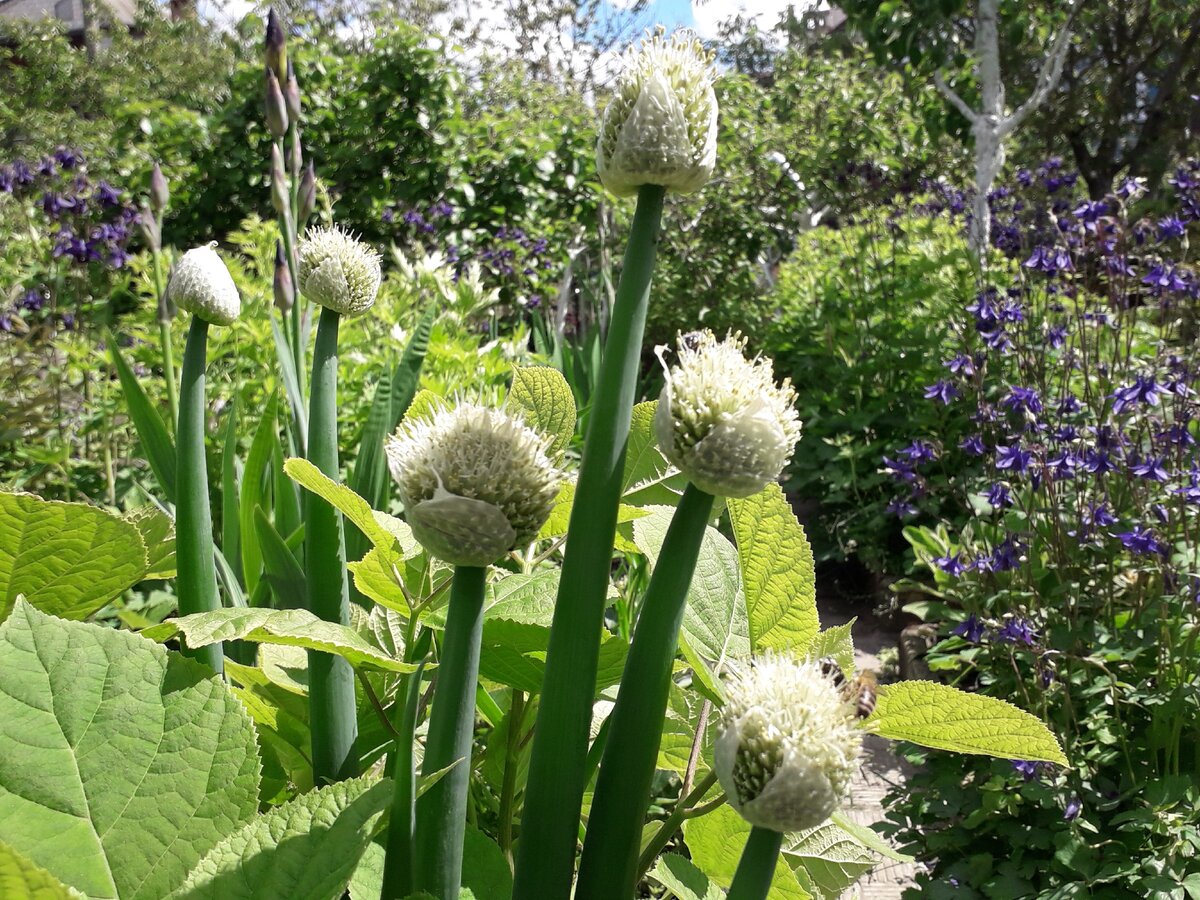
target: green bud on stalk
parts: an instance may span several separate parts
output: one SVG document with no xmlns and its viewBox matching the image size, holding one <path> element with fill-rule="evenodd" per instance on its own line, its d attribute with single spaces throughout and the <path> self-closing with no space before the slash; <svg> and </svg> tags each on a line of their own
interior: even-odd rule
<svg viewBox="0 0 1200 900">
<path fill-rule="evenodd" d="M 156 253 L 161 250 L 161 231 L 157 214 L 148 206 L 141 209 L 138 219 L 138 226 L 144 239 L 151 250 Z"/>
<path fill-rule="evenodd" d="M 265 110 L 268 129 L 274 138 L 280 139 L 287 133 L 288 125 L 288 114 L 283 94 L 281 90 L 279 81 L 271 68 L 267 68 L 265 82 Z"/>
<path fill-rule="evenodd" d="M 713 88 L 713 56 L 703 49 L 696 37 L 681 32 L 665 40 L 661 31 L 626 53 L 624 71 L 602 119 L 596 150 L 598 174 L 604 186 L 618 196 L 633 196 L 642 185 L 660 185 L 672 192 L 692 193 L 709 181 L 715 168 L 718 106 Z"/>
<path fill-rule="evenodd" d="M 301 95 L 290 58 L 287 62 L 287 74 L 283 94 L 288 115 L 293 124 L 299 125 L 301 114 Z"/>
<path fill-rule="evenodd" d="M 150 198 L 151 210 L 160 215 L 165 211 L 169 203 L 169 186 L 158 162 L 154 163 L 150 180 Z"/>
<path fill-rule="evenodd" d="M 273 71 L 277 79 L 282 80 L 286 78 L 287 68 L 287 58 L 285 36 L 274 7 L 269 10 L 264 46 L 264 58 L 266 67 Z"/>
<path fill-rule="evenodd" d="M 385 445 L 390 470 L 398 485 L 408 521 L 416 537 L 433 555 L 459 566 L 487 566 L 515 547 L 532 541 L 552 510 L 563 477 L 547 455 L 548 440 L 502 410 L 467 403 L 439 410 L 429 419 L 406 420 Z"/>
<path fill-rule="evenodd" d="M 356 316 L 366 312 L 373 305 L 381 283 L 381 259 L 378 253 L 338 227 L 309 229 L 299 247 L 297 279 L 301 294 L 322 306 L 344 316 Z"/>
<path fill-rule="evenodd" d="M 282 313 L 288 313 L 295 303 L 295 291 L 281 241 L 277 240 L 274 269 L 273 288 L 275 306 Z"/>
<path fill-rule="evenodd" d="M 271 160 L 271 195 L 273 207 L 278 215 L 285 216 L 290 213 L 290 202 L 287 176 L 284 166 L 284 159 L 278 143 L 274 143 L 272 147 Z"/>
<path fill-rule="evenodd" d="M 300 226 L 306 222 L 315 209 L 317 192 L 316 187 L 316 178 L 313 164 L 310 159 L 300 179 L 298 195 L 298 214 Z"/>
<path fill-rule="evenodd" d="M 709 330 L 681 337 L 677 364 L 667 370 L 665 385 L 659 399 L 655 420 L 658 443 L 665 457 L 702 490 L 717 496 L 741 498 L 752 496 L 776 479 L 788 461 L 802 430 L 794 405 L 797 396 L 788 379 L 775 386 L 771 361 L 760 357 L 749 361 L 743 353 L 747 342 L 739 333 L 719 342 Z"/>
</svg>

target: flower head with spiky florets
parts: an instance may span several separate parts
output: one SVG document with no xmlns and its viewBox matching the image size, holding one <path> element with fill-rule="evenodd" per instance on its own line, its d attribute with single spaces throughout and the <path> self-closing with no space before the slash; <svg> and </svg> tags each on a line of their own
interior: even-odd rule
<svg viewBox="0 0 1200 900">
<path fill-rule="evenodd" d="M 315 302 L 344 316 L 356 316 L 366 312 L 373 305 L 381 283 L 380 254 L 337 226 L 330 228 L 310 228 L 299 246 L 297 279 L 301 293 Z"/>
<path fill-rule="evenodd" d="M 240 297 L 236 286 L 225 264 L 215 250 L 216 241 L 207 245 L 187 251 L 176 264 L 169 278 L 167 294 L 173 304 L 214 325 L 228 325 L 239 317 L 241 309 Z"/>
<path fill-rule="evenodd" d="M 696 36 L 682 31 L 665 39 L 661 28 L 635 48 L 630 48 L 624 59 L 625 67 L 615 92 L 604 113 L 597 143 L 597 168 L 602 184 L 619 197 L 633 195 L 642 184 L 661 185 L 672 191 L 691 194 L 710 180 L 716 160 L 717 103 L 713 87 L 712 55 L 703 49 Z"/>
<path fill-rule="evenodd" d="M 851 706 L 818 662 L 795 660 L 771 653 L 757 659 L 728 685 L 714 750 L 714 768 L 731 804 L 750 824 L 780 832 L 796 831 L 820 825 L 837 809 L 858 766 L 862 737 Z"/>
<path fill-rule="evenodd" d="M 740 498 L 751 496 L 776 479 L 789 459 L 802 430 L 794 405 L 797 396 L 788 379 L 776 386 L 771 361 L 761 357 L 750 360 L 743 355 L 747 340 L 736 333 L 719 342 L 710 330 L 680 337 L 678 363 L 667 371 L 665 385 L 659 399 L 655 423 L 659 445 L 665 457 L 701 490 L 719 496 Z"/>
<path fill-rule="evenodd" d="M 451 408 L 437 408 L 429 415 L 406 419 L 385 445 L 390 471 L 398 484 L 409 524 L 419 542 L 432 554 L 455 565 L 486 566 L 510 550 L 533 539 L 550 513 L 563 477 L 546 452 L 550 441 L 505 411 L 470 403 L 461 403 Z"/>
</svg>

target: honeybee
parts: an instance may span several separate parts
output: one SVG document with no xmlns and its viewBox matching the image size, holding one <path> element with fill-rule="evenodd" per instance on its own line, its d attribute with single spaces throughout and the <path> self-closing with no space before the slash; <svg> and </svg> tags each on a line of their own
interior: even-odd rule
<svg viewBox="0 0 1200 900">
<path fill-rule="evenodd" d="M 861 670 L 851 679 L 847 679 L 836 659 L 826 656 L 818 661 L 822 674 L 826 676 L 840 692 L 845 702 L 854 706 L 856 717 L 867 718 L 874 712 L 877 702 L 877 680 L 873 671 Z"/>
</svg>

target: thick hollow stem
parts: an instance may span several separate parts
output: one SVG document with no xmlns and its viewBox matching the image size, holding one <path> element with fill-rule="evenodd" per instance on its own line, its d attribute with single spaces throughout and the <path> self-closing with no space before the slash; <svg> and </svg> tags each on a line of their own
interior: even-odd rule
<svg viewBox="0 0 1200 900">
<path fill-rule="evenodd" d="M 205 375 L 208 322 L 193 315 L 183 360 L 177 442 L 176 540 L 177 570 L 176 586 L 179 614 L 184 615 L 220 609 L 215 567 L 205 445 L 206 402 Z M 205 663 L 218 673 L 223 671 L 223 644 L 216 643 L 187 652 L 192 656 Z"/>
<path fill-rule="evenodd" d="M 575 895 L 578 900 L 598 900 L 635 895 L 638 853 L 660 743 L 674 659 L 687 596 L 714 497 L 689 484 L 673 517 L 648 586 L 624 670 L 616 704 L 609 717 L 610 731 L 594 794 Z"/>
<path fill-rule="evenodd" d="M 162 274 L 161 251 L 155 248 L 152 253 L 153 268 L 156 296 L 159 308 L 159 329 L 162 354 L 163 372 L 170 416 L 169 427 L 174 434 L 178 427 L 179 412 L 175 377 L 171 331 L 171 321 L 166 312 L 163 294 L 165 289 Z M 159 226 L 161 229 L 161 216 L 159 216 Z"/>
<path fill-rule="evenodd" d="M 744 849 L 726 900 L 765 900 L 769 891 L 782 844 L 783 834 L 756 826 L 752 830 L 748 841 Z"/>
<path fill-rule="evenodd" d="M 416 887 L 442 900 L 455 900 L 459 897 L 468 790 L 470 783 L 470 760 L 475 718 L 475 701 L 481 639 L 486 568 L 459 566 L 454 572 L 422 771 L 427 777 L 449 766 L 454 766 L 417 801 Z"/>
<path fill-rule="evenodd" d="M 309 651 L 310 721 L 314 778 L 320 784 L 355 776 L 358 762 L 354 750 L 357 729 L 354 673 L 347 660 L 330 654 Z M 345 564 L 342 515 L 322 498 L 312 495 L 305 500 L 305 548 L 306 580 L 311 611 L 325 621 L 349 625 L 348 583 Z M 308 458 L 322 473 L 335 480 L 339 477 L 337 430 L 337 345 L 340 314 L 323 308 L 315 341 L 309 413 Z"/>
<path fill-rule="evenodd" d="M 392 773 L 394 792 L 388 829 L 381 900 L 400 900 L 414 892 L 413 882 L 416 784 L 413 751 L 414 735 L 421 691 L 422 664 L 416 671 L 407 677 L 401 695 L 404 700 L 401 720 L 397 724 L 396 746 Z"/>
<path fill-rule="evenodd" d="M 664 195 L 662 186 L 643 186 L 640 190 L 595 393 L 565 551 L 560 587 L 551 630 L 541 699 L 532 750 L 515 877 L 513 900 L 559 900 L 570 896 L 582 795 L 586 785 L 586 757 L 598 659 L 599 638 L 606 602 L 622 476 Z"/>
</svg>

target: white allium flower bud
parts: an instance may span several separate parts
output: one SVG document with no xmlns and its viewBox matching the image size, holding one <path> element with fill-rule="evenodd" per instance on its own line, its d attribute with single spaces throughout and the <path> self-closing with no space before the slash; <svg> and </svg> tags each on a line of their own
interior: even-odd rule
<svg viewBox="0 0 1200 900">
<path fill-rule="evenodd" d="M 695 192 L 710 179 L 716 163 L 717 103 L 713 87 L 712 57 L 690 33 L 677 33 L 664 40 L 661 30 L 637 47 L 627 51 L 624 71 L 603 116 L 597 144 L 597 168 L 602 183 L 617 196 L 633 195 L 642 184 L 657 184 L 679 193 Z"/>
<path fill-rule="evenodd" d="M 759 357 L 749 361 L 743 353 L 747 341 L 737 333 L 720 342 L 709 330 L 680 337 L 678 363 L 667 371 L 666 382 L 658 402 L 655 423 L 660 450 L 699 489 L 717 496 L 743 498 L 754 494 L 776 479 L 788 461 L 802 429 L 794 405 L 797 397 L 788 378 L 776 387 L 771 360 Z"/>
<path fill-rule="evenodd" d="M 328 228 L 310 228 L 299 246 L 297 279 L 301 293 L 315 302 L 344 316 L 357 316 L 369 310 L 374 303 L 381 283 L 380 255 L 371 248 L 338 227 Z"/>
<path fill-rule="evenodd" d="M 852 707 L 815 661 L 796 661 L 779 655 L 765 655 L 728 685 L 714 750 L 714 769 L 731 805 L 751 824 L 782 833 L 819 826 L 837 809 L 858 766 L 862 737 Z"/>
<path fill-rule="evenodd" d="M 211 324 L 228 325 L 239 317 L 241 309 L 240 297 L 236 286 L 225 264 L 214 249 L 216 241 L 208 245 L 189 250 L 177 262 L 170 275 L 167 292 L 172 303 Z"/>
<path fill-rule="evenodd" d="M 533 539 L 549 515 L 557 496 L 562 475 L 547 455 L 548 440 L 505 411 L 463 402 L 454 408 L 440 408 L 428 419 L 405 420 L 385 444 L 390 470 L 398 485 L 409 525 L 417 539 L 432 554 L 455 565 L 486 566 L 510 550 Z"/>
</svg>

